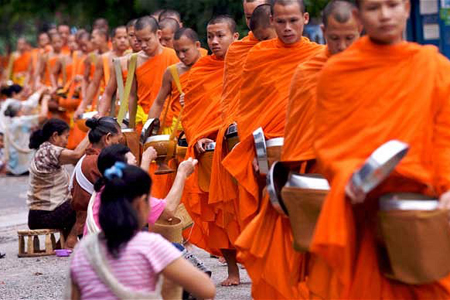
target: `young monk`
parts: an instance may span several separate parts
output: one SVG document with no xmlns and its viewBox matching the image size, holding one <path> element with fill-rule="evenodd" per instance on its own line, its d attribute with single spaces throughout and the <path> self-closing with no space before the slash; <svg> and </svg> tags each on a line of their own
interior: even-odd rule
<svg viewBox="0 0 450 300">
<path fill-rule="evenodd" d="M 182 122 L 189 145 L 186 156 L 199 158 L 199 169 L 205 169 L 205 174 L 211 173 L 211 166 L 206 164 L 201 158 L 205 152 L 206 145 L 213 142 L 216 138 L 217 132 L 220 126 L 220 104 L 223 82 L 224 60 L 228 49 L 232 42 L 238 39 L 235 21 L 228 16 L 220 16 L 213 18 L 207 25 L 208 46 L 214 54 L 200 59 L 192 69 L 188 81 L 188 86 L 185 97 L 185 108 L 183 113 Z M 186 188 L 186 206 L 195 223 L 191 238 L 191 242 L 215 254 L 222 255 L 221 249 L 230 249 L 229 240 L 224 229 L 216 225 L 216 218 L 214 210 L 208 203 L 209 187 L 200 183 L 202 174 L 197 169 Z M 229 277 L 221 284 L 228 285 L 239 284 L 239 270 L 235 261 L 231 260 L 229 264 Z M 206 175 L 208 181 L 210 175 Z"/>
<path fill-rule="evenodd" d="M 138 55 L 135 75 L 132 86 L 129 101 L 130 123 L 130 127 L 136 126 L 136 130 L 140 133 L 143 125 L 161 87 L 163 75 L 167 67 L 178 62 L 178 59 L 173 49 L 165 48 L 160 44 L 161 32 L 158 28 L 158 23 L 154 18 L 146 16 L 138 19 L 135 25 L 135 31 L 138 42 L 141 44 L 142 51 Z"/>
<path fill-rule="evenodd" d="M 317 168 L 314 163 L 315 156 L 313 150 L 314 120 L 316 109 L 316 93 L 318 77 L 321 70 L 330 56 L 341 52 L 360 36 L 361 27 L 352 13 L 355 6 L 347 1 L 332 1 L 323 11 L 324 35 L 328 46 L 308 61 L 298 66 L 292 81 L 287 114 L 287 121 L 284 135 L 285 139 L 281 160 L 287 163 L 293 171 L 298 172 L 303 167 L 307 173 L 318 173 Z M 253 286 L 252 290 L 255 298 L 308 298 L 305 286 L 304 279 L 300 274 L 305 262 L 301 253 L 294 251 L 292 244 L 292 232 L 289 219 L 279 214 L 272 206 L 268 197 L 262 197 L 261 210 L 246 228 L 238 240 L 239 250 L 246 254 L 246 260 L 253 262 L 246 267 L 252 275 Z M 267 286 L 279 291 L 276 294 L 268 291 Z"/>
<path fill-rule="evenodd" d="M 36 78 L 39 68 L 39 64 L 41 56 L 51 51 L 50 38 L 50 37 L 47 32 L 43 32 L 39 33 L 37 41 L 38 47 L 32 50 L 31 53 L 32 58 L 31 59 L 31 63 L 28 70 L 29 74 L 29 81 L 28 81 L 31 85 L 32 90 L 36 90 L 34 89 L 38 88 L 33 85 L 36 83 Z"/>
<path fill-rule="evenodd" d="M 165 18 L 159 22 L 159 26 L 161 31 L 161 36 L 160 40 L 161 44 L 165 47 L 172 48 L 173 50 L 173 41 L 175 33 L 180 27 L 178 22 L 174 19 L 170 18 Z"/>
<path fill-rule="evenodd" d="M 38 75 L 35 79 L 36 81 L 35 86 L 38 86 L 40 81 L 41 83 L 50 88 L 52 85 L 51 79 L 51 75 L 53 71 L 54 66 L 61 56 L 62 42 L 61 36 L 57 33 L 50 36 L 51 42 L 52 51 L 41 56 L 39 64 Z"/>
<path fill-rule="evenodd" d="M 318 85 L 315 140 L 314 145 L 320 167 L 331 184 L 331 190 L 322 208 L 311 247 L 312 252 L 317 258 L 311 266 L 308 286 L 312 293 L 321 298 L 372 299 L 450 299 L 450 275 L 444 275 L 440 280 L 421 285 L 410 285 L 388 279 L 379 268 L 389 262 L 377 256 L 376 220 L 378 199 L 381 195 L 394 192 L 413 192 L 433 196 L 440 200 L 440 208 L 448 209 L 450 201 L 450 163 L 448 154 L 450 125 L 448 117 L 450 110 L 448 99 L 450 87 L 450 62 L 433 46 L 422 46 L 404 41 L 403 36 L 411 6 L 409 0 L 363 0 L 357 2 L 359 13 L 355 12 L 360 19 L 367 34 L 339 56 L 330 58 L 320 75 Z M 409 151 L 392 175 L 367 196 L 349 183 L 350 176 L 378 146 L 394 138 L 410 145 Z"/>
<path fill-rule="evenodd" d="M 97 59 L 94 76 L 88 87 L 86 98 L 80 104 L 73 118 L 79 118 L 91 103 L 93 107 L 96 105 L 96 96 L 98 92 L 103 93 L 106 86 L 109 81 L 113 63 L 112 60 L 115 58 L 121 57 L 128 48 L 128 42 L 126 28 L 125 26 L 120 26 L 115 29 L 112 34 L 113 50 L 105 52 Z M 107 33 L 100 29 L 93 31 L 94 40 L 96 45 L 100 45 L 99 52 L 108 49 L 108 38 Z M 103 35 L 103 40 L 98 38 Z"/>
<path fill-rule="evenodd" d="M 209 197 L 209 203 L 213 206 L 216 211 L 220 211 L 220 216 L 218 225 L 226 230 L 227 237 L 230 242 L 230 248 L 234 243 L 240 232 L 240 226 L 238 221 L 235 203 L 237 196 L 237 186 L 229 173 L 225 170 L 221 164 L 223 159 L 229 151 L 227 145 L 224 141 L 226 133 L 231 124 L 235 123 L 235 114 L 238 101 L 238 94 L 242 78 L 243 65 L 247 57 L 248 51 L 260 41 L 254 37 L 251 31 L 249 35 L 238 41 L 233 42 L 229 48 L 225 59 L 224 78 L 221 100 L 221 125 L 217 133 L 216 146 L 214 153 L 211 175 L 211 181 Z M 231 249 L 227 249 L 222 251 L 230 269 L 227 284 L 232 285 L 237 285 L 240 281 L 239 270 L 235 264 L 236 258 L 236 253 Z M 243 4 L 246 15 L 255 11 L 258 5 L 264 4 L 265 1 L 244 1 Z M 270 5 L 269 7 L 269 13 L 265 15 L 266 21 L 270 23 Z"/>
<path fill-rule="evenodd" d="M 112 97 L 115 95 L 116 99 L 118 98 L 122 101 L 122 95 L 117 94 L 118 83 L 115 70 L 113 66 L 108 84 L 105 89 L 105 91 L 101 98 L 99 105 L 98 110 L 100 116 L 105 116 L 110 113 Z M 137 20 L 138 19 L 133 19 L 126 24 L 127 31 L 128 43 L 131 47 L 132 53 L 136 53 L 141 51 L 141 47 L 136 38 L 134 26 Z M 121 65 L 123 82 L 125 87 L 128 72 L 127 70 L 128 66 L 127 63 L 131 54 L 131 53 L 118 58 Z"/>
<path fill-rule="evenodd" d="M 26 82 L 27 73 L 29 66 L 31 62 L 31 53 L 28 49 L 27 42 L 24 38 L 19 38 L 17 42 L 16 51 L 11 54 L 9 59 L 8 66 L 6 70 L 6 74 L 3 76 L 8 80 L 12 80 L 16 84 L 23 86 Z"/>
<path fill-rule="evenodd" d="M 62 53 L 64 54 L 68 54 L 70 53 L 69 40 L 70 32 L 70 28 L 68 25 L 64 24 L 60 24 L 59 26 L 58 24 L 57 30 L 59 34 L 61 37 L 63 44 L 62 49 Z"/>
<path fill-rule="evenodd" d="M 172 126 L 176 121 L 181 109 L 181 101 L 184 96 L 184 91 L 187 87 L 188 80 L 191 69 L 197 61 L 201 58 L 200 49 L 200 44 L 198 36 L 195 31 L 189 28 L 181 28 L 175 33 L 174 40 L 174 48 L 180 61 L 179 63 L 175 64 L 176 70 L 179 77 L 181 87 L 181 91 L 179 91 L 174 81 L 175 81 L 170 69 L 174 66 L 169 67 L 164 74 L 163 79 L 162 86 L 155 101 L 150 110 L 148 118 L 161 118 L 161 113 L 166 114 L 165 118 L 166 122 L 162 125 L 171 129 L 169 131 L 178 130 Z M 168 104 L 167 115 L 165 108 Z"/>
<path fill-rule="evenodd" d="M 272 8 L 272 23 L 277 33 L 278 38 L 262 42 L 252 48 L 248 54 L 242 75 L 243 79 L 240 90 L 240 95 L 236 118 L 240 142 L 225 158 L 222 162 L 227 171 L 235 177 L 239 184 L 239 196 L 238 217 L 243 230 L 254 217 L 260 208 L 261 192 L 258 182 L 260 176 L 256 167 L 254 170 L 255 150 L 252 132 L 259 127 L 263 128 L 266 138 L 270 139 L 283 136 L 291 78 L 298 64 L 306 61 L 318 53 L 323 47 L 311 42 L 306 38 L 302 37 L 303 27 L 309 21 L 309 16 L 302 1 L 281 1 L 273 1 Z M 269 283 L 263 282 L 260 269 L 255 267 L 248 251 L 243 251 L 237 255 L 245 264 L 253 281 L 252 294 L 253 298 L 288 298 L 298 296 L 290 288 L 284 289 L 278 281 Z M 248 249 L 246 243 L 253 243 L 247 239 L 237 239 L 236 246 L 243 249 Z M 251 247 L 252 252 L 264 249 Z"/>
</svg>

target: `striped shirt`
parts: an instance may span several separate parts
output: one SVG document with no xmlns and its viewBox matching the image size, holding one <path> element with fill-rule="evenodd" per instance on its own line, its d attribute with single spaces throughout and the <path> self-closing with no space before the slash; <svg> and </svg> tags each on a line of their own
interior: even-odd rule
<svg viewBox="0 0 450 300">
<path fill-rule="evenodd" d="M 108 252 L 107 259 L 110 267 L 113 272 L 116 279 L 126 287 L 135 291 L 148 292 L 155 291 L 156 285 L 160 272 L 182 255 L 180 251 L 158 234 L 146 232 L 139 232 L 121 249 L 119 259 L 114 259 Z M 117 299 L 107 286 L 102 283 L 90 265 L 85 252 L 78 246 L 73 254 L 70 267 L 72 281 L 79 287 L 81 294 L 81 299 Z"/>
</svg>

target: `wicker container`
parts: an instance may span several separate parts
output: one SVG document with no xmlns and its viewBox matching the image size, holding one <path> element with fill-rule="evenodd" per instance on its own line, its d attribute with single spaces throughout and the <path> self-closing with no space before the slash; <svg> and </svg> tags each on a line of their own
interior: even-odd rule
<svg viewBox="0 0 450 300">
<path fill-rule="evenodd" d="M 438 200 L 415 194 L 391 194 L 381 197 L 380 202 L 380 210 L 378 214 L 378 226 L 387 255 L 388 262 L 382 270 L 385 276 L 408 284 L 419 285 L 434 282 L 447 276 L 450 272 L 450 262 L 449 258 L 450 248 L 449 210 L 438 210 Z"/>
<path fill-rule="evenodd" d="M 208 150 L 200 155 L 199 154 L 198 161 L 198 180 L 199 188 L 204 192 L 209 192 L 210 183 L 212 166 L 214 154 L 214 149 L 210 150 Z"/>
</svg>

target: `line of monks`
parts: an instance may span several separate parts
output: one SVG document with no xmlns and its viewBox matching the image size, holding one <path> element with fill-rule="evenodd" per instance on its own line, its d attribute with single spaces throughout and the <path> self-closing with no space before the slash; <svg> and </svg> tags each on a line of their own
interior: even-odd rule
<svg viewBox="0 0 450 300">
<path fill-rule="evenodd" d="M 14 53 L 10 78 L 16 80 L 27 73 L 23 80 L 34 87 L 46 84 L 60 94 L 58 107 L 62 116 L 71 120 L 79 118 L 86 111 L 97 110 L 99 115 L 116 115 L 114 97 L 128 102 L 129 126 L 139 133 L 148 119 L 160 118 L 164 134 L 184 134 L 188 144 L 185 156 L 199 159 L 198 170 L 188 179 L 182 200 L 196 225 L 184 232 L 186 239 L 211 253 L 226 258 L 229 276 L 222 284 L 228 286 L 240 284 L 238 262 L 243 264 L 252 280 L 252 297 L 256 299 L 341 298 L 376 299 L 450 299 L 450 275 L 428 284 L 410 285 L 387 278 L 380 269 L 384 261 L 377 255 L 374 195 L 363 195 L 367 200 L 359 206 L 353 205 L 355 196 L 348 188 L 349 177 L 379 145 L 394 138 L 410 144 L 410 152 L 377 193 L 408 191 L 432 195 L 440 199 L 442 208 L 449 208 L 450 199 L 450 62 L 432 46 L 422 46 L 404 41 L 403 34 L 410 11 L 410 0 L 358 0 L 355 4 L 341 0 L 330 1 L 323 13 L 323 32 L 328 46 L 316 44 L 303 37 L 303 29 L 310 19 L 302 0 L 243 0 L 243 7 L 250 32 L 240 40 L 235 21 L 227 16 L 214 17 L 207 25 L 207 40 L 210 53 L 201 48 L 198 36 L 192 29 L 184 28 L 179 13 L 167 10 L 158 15 L 141 17 L 113 30 L 111 45 L 104 22 L 99 22 L 91 34 L 83 31 L 71 36 L 67 26 L 61 24 L 49 39 L 46 33 L 39 35 L 39 48 L 27 53 L 19 39 L 18 52 Z M 271 205 L 257 160 L 253 132 L 261 126 L 266 140 L 285 138 L 278 158 L 296 172 L 322 174 L 329 182 L 331 189 L 323 205 L 308 253 L 294 250 L 291 222 Z M 174 175 L 153 175 L 152 196 L 164 198 L 171 186 Z M 237 135 L 240 142 L 231 144 L 229 138 Z M 73 146 L 83 137 L 74 133 Z M 121 72 L 116 72 L 113 61 L 118 61 Z M 125 92 L 118 92 L 125 84 Z"/>
</svg>

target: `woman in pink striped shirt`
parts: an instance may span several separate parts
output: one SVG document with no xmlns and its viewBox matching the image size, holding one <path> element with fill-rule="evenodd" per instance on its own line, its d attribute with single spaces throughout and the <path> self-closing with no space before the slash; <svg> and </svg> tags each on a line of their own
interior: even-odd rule
<svg viewBox="0 0 450 300">
<path fill-rule="evenodd" d="M 119 162 L 105 172 L 106 182 L 101 197 L 101 203 L 99 217 L 102 233 L 89 235 L 80 242 L 73 254 L 70 267 L 72 284 L 71 295 L 73 299 L 161 299 L 160 290 L 161 274 L 190 292 L 200 298 L 214 298 L 216 288 L 208 276 L 197 269 L 182 257 L 180 252 L 170 243 L 157 234 L 139 231 L 147 222 L 149 210 L 148 196 L 151 186 L 151 180 L 148 174 L 139 168 Z"/>
</svg>

